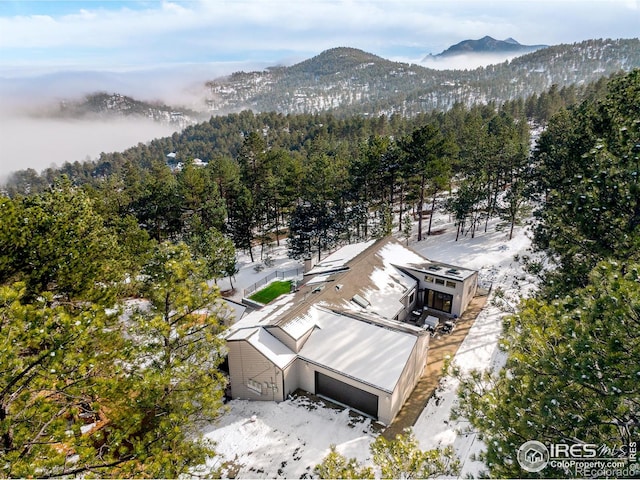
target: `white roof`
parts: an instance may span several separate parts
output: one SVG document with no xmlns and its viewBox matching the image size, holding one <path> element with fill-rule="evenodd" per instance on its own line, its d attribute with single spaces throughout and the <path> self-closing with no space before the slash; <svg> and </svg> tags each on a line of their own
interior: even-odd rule
<svg viewBox="0 0 640 480">
<path fill-rule="evenodd" d="M 346 245 L 327 257 L 317 264 L 308 272 L 304 275 L 311 275 L 330 272 L 346 268 L 347 263 L 363 252 L 367 248 L 375 243 L 375 239 L 369 241 Z"/>
<path fill-rule="evenodd" d="M 305 285 L 309 285 L 323 283 L 328 282 L 332 275 L 333 274 L 324 274 L 322 275 L 317 275 L 313 277 L 308 281 L 307 281 Z"/>
<path fill-rule="evenodd" d="M 305 313 L 279 325 L 277 325 L 290 336 L 296 340 L 300 339 L 301 337 L 316 325 L 315 315 L 316 309 L 310 309 Z"/>
<path fill-rule="evenodd" d="M 269 325 L 274 318 L 288 310 L 295 305 L 291 301 L 294 295 L 290 294 L 285 294 L 262 308 L 254 311 L 244 316 L 236 323 L 230 326 L 229 336 L 236 330 L 256 326 Z"/>
<path fill-rule="evenodd" d="M 315 310 L 316 322 L 319 328 L 315 329 L 299 353 L 299 358 L 325 367 L 361 382 L 391 393 L 394 391 L 418 338 L 413 334 L 401 332 L 358 320 L 344 315 L 340 315 L 321 308 L 310 307 Z"/>
<path fill-rule="evenodd" d="M 229 340 L 245 340 L 265 356 L 269 360 L 278 367 L 282 369 L 291 363 L 296 358 L 296 354 L 292 351 L 276 338 L 270 334 L 267 330 L 261 327 L 239 329 L 226 339 Z"/>
<path fill-rule="evenodd" d="M 455 280 L 465 280 L 477 271 L 461 267 L 433 261 L 429 265 L 418 267 L 411 267 L 423 273 Z"/>
</svg>

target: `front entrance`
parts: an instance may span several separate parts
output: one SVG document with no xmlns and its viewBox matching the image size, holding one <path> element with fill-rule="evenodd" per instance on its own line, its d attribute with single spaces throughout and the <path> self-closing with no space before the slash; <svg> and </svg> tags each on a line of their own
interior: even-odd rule
<svg viewBox="0 0 640 480">
<path fill-rule="evenodd" d="M 453 300 L 453 295 L 427 289 L 425 292 L 425 306 L 437 310 L 447 313 L 451 313 Z"/>
<path fill-rule="evenodd" d="M 378 418 L 378 396 L 328 376 L 319 372 L 315 372 L 315 393 L 326 397 L 353 408 L 376 419 Z"/>
</svg>

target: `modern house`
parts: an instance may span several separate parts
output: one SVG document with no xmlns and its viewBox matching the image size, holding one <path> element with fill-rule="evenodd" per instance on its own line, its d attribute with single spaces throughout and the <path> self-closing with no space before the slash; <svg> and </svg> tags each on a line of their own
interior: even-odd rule
<svg viewBox="0 0 640 480">
<path fill-rule="evenodd" d="M 283 296 L 261 309 L 245 316 L 231 327 L 227 339 L 231 397 L 245 399 L 282 401 L 295 390 L 300 389 L 325 397 L 368 415 L 385 424 L 391 422 L 415 386 L 425 367 L 430 335 L 416 319 L 425 311 L 453 317 L 461 314 L 475 293 L 477 282 L 477 272 L 428 260 L 390 237 L 385 239 L 344 246 L 306 272 L 304 282 L 291 294 Z"/>
</svg>

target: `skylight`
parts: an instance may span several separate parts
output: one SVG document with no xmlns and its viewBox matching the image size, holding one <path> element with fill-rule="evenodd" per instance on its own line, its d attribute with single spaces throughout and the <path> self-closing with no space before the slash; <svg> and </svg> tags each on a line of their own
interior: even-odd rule
<svg viewBox="0 0 640 480">
<path fill-rule="evenodd" d="M 358 294 L 355 294 L 352 299 L 352 301 L 358 305 L 363 308 L 366 308 L 371 305 L 370 302 L 363 297 Z"/>
</svg>

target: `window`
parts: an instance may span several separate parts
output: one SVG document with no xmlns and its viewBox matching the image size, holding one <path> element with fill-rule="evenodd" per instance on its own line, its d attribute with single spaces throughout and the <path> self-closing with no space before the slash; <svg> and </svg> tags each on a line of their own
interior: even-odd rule
<svg viewBox="0 0 640 480">
<path fill-rule="evenodd" d="M 426 299 L 425 303 L 428 307 L 448 313 L 451 313 L 453 299 L 452 295 L 432 290 L 426 290 Z"/>
<path fill-rule="evenodd" d="M 409 305 L 413 304 L 415 297 L 415 292 L 412 292 L 410 296 L 409 297 Z"/>
<path fill-rule="evenodd" d="M 247 382 L 247 387 L 251 390 L 255 391 L 257 393 L 262 394 L 262 383 L 256 381 L 251 379 L 250 378 Z"/>
<path fill-rule="evenodd" d="M 451 281 L 446 281 L 446 287 L 453 288 L 455 289 L 456 287 L 456 283 Z"/>
<path fill-rule="evenodd" d="M 425 282 L 432 283 L 434 282 L 434 277 L 426 275 L 425 276 Z"/>
<path fill-rule="evenodd" d="M 436 284 L 440 285 L 444 285 L 445 281 L 442 279 L 440 279 L 436 278 L 435 281 Z"/>
</svg>

